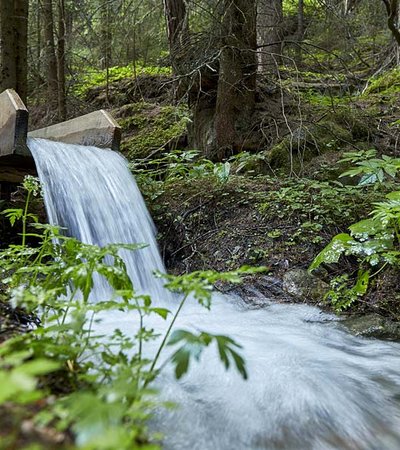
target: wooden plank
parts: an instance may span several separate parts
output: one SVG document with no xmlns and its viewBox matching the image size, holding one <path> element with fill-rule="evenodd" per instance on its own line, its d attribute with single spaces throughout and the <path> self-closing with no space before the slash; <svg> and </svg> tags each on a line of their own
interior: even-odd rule
<svg viewBox="0 0 400 450">
<path fill-rule="evenodd" d="M 117 122 L 112 117 L 110 114 L 103 110 L 99 110 L 64 122 L 28 133 L 28 137 L 37 138 L 42 138 L 66 143 L 100 147 L 101 148 L 110 148 L 114 150 L 119 150 L 121 135 L 121 129 Z"/>
<path fill-rule="evenodd" d="M 25 155 L 29 155 L 29 152 L 26 146 L 26 142 L 28 127 L 28 112 L 24 104 L 16 92 L 12 89 L 8 89 L 0 94 L 0 157 L 14 154 Z"/>
</svg>

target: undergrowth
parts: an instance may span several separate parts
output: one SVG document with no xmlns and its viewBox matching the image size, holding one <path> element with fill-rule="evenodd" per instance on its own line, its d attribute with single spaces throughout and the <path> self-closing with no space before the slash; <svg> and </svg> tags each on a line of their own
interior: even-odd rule
<svg viewBox="0 0 400 450">
<path fill-rule="evenodd" d="M 316 257 L 310 267 L 311 272 L 324 264 L 338 264 L 343 257 L 356 257 L 358 267 L 355 273 L 346 273 L 331 279 L 331 288 L 326 297 L 333 305 L 336 310 L 340 311 L 351 306 L 366 294 L 373 279 L 387 268 L 400 268 L 400 194 L 398 182 L 398 173 L 400 169 L 400 159 L 384 155 L 380 158 L 376 158 L 376 150 L 371 150 L 363 153 L 358 152 L 345 154 L 344 161 L 350 161 L 356 165 L 342 175 L 345 176 L 358 177 L 358 190 L 370 185 L 376 190 L 383 188 L 393 191 L 380 196 L 380 201 L 373 202 L 369 218 L 364 219 L 349 226 L 349 233 L 340 233 L 333 237 L 331 241 Z"/>
<path fill-rule="evenodd" d="M 138 76 L 155 75 L 171 75 L 171 68 L 169 67 L 149 66 L 137 61 L 136 65 L 132 64 L 129 64 L 125 66 L 117 66 L 111 67 L 107 70 L 101 70 L 94 68 L 87 68 L 83 75 L 81 75 L 78 81 L 74 85 L 74 93 L 79 96 L 84 97 L 89 90 L 100 86 L 104 86 L 107 82 L 113 82 L 128 78 L 133 78 Z M 81 70 L 78 71 L 82 74 Z"/>
</svg>

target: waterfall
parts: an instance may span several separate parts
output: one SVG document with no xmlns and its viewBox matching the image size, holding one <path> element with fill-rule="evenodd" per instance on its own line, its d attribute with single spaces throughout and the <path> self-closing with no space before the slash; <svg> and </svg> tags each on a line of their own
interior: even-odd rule
<svg viewBox="0 0 400 450">
<path fill-rule="evenodd" d="M 193 363 L 188 374 L 178 382 L 170 369 L 162 373 L 158 382 L 164 399 L 176 402 L 178 406 L 174 410 L 161 409 L 156 413 L 151 426 L 165 432 L 164 448 L 174 450 L 381 450 L 398 450 L 400 446 L 400 344 L 355 337 L 344 331 L 335 317 L 305 305 L 286 305 L 267 300 L 264 308 L 252 309 L 231 297 L 215 296 L 211 312 L 201 308 L 194 302 L 186 304 L 177 322 L 177 328 L 202 330 L 231 336 L 242 345 L 250 379 L 244 382 L 233 368 L 227 372 L 221 365 L 215 348 L 207 348 L 199 362 Z M 50 222 L 65 227 L 68 233 L 88 243 L 102 245 L 113 242 L 143 242 L 149 244 L 148 248 L 124 254 L 128 270 L 135 284 L 144 292 L 149 292 L 157 298 L 167 298 L 160 282 L 152 276 L 153 269 L 164 271 L 154 236 L 154 227 L 139 192 L 123 158 L 114 152 L 88 147 L 82 147 L 31 139 L 29 146 L 35 158 L 41 180 L 44 185 L 45 202 Z M 116 311 L 97 325 L 105 335 L 117 327 L 127 333 L 132 333 L 133 317 Z M 150 318 L 149 326 L 159 330 L 166 324 L 159 318 Z M 100 283 L 96 288 L 95 298 L 107 296 L 107 288 Z M 171 296 L 167 301 L 173 309 L 176 302 Z M 155 349 L 150 347 L 145 350 L 150 353 Z"/>
<path fill-rule="evenodd" d="M 43 186 L 45 206 L 50 224 L 64 227 L 67 236 L 72 236 L 87 244 L 103 246 L 111 243 L 138 244 L 145 244 L 149 247 L 136 251 L 121 250 L 129 274 L 137 291 L 149 294 L 161 301 L 171 296 L 163 289 L 161 280 L 154 278 L 153 271 L 166 272 L 158 251 L 155 236 L 155 228 L 133 176 L 128 170 L 126 160 L 119 154 L 114 151 L 76 145 L 71 145 L 40 139 L 29 139 L 28 145 L 34 157 L 39 177 Z M 110 298 L 110 290 L 106 282 L 98 276 L 93 290 L 92 299 L 102 300 Z"/>
</svg>

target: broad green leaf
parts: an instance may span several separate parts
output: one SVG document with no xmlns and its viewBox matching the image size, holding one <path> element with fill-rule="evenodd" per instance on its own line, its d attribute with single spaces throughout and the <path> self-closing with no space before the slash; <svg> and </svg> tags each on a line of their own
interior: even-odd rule
<svg viewBox="0 0 400 450">
<path fill-rule="evenodd" d="M 359 296 L 363 296 L 367 291 L 369 283 L 370 273 L 367 269 L 367 271 L 359 270 L 357 278 L 357 282 L 353 288 L 354 292 Z"/>
<path fill-rule="evenodd" d="M 342 233 L 335 236 L 331 241 L 316 257 L 313 261 L 309 268 L 309 272 L 319 267 L 323 263 L 337 263 L 340 257 L 350 246 L 350 243 L 354 240 L 350 235 L 346 233 Z"/>
<path fill-rule="evenodd" d="M 358 183 L 359 186 L 363 186 L 376 183 L 377 180 L 378 182 L 378 175 L 374 173 L 370 173 L 363 175 Z"/>
<path fill-rule="evenodd" d="M 362 236 L 366 237 L 370 235 L 374 235 L 383 230 L 381 221 L 375 219 L 375 218 L 368 219 L 362 220 L 350 226 L 349 229 L 352 235 L 357 237 Z"/>
</svg>

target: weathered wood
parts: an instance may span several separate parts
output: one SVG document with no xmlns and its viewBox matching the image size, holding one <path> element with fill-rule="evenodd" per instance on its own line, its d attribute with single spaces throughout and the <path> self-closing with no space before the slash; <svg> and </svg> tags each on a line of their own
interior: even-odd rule
<svg viewBox="0 0 400 450">
<path fill-rule="evenodd" d="M 118 151 L 121 138 L 121 131 L 120 127 L 110 114 L 102 110 L 45 128 L 28 133 L 28 111 L 17 93 L 13 89 L 9 89 L 0 94 L 0 192 L 3 192 L 3 188 L 8 183 L 20 183 L 27 174 L 37 175 L 33 158 L 26 144 L 27 137 L 47 139 L 66 143 L 96 146 L 102 148 L 110 148 Z"/>
<path fill-rule="evenodd" d="M 101 148 L 110 148 L 118 151 L 121 138 L 121 129 L 117 122 L 112 117 L 110 114 L 103 110 L 99 110 L 92 113 L 51 126 L 28 133 L 28 137 L 37 138 L 42 138 L 66 143 L 100 147 Z"/>
<path fill-rule="evenodd" d="M 0 157 L 16 154 L 19 155 L 28 156 L 29 152 L 26 146 L 27 133 L 28 129 L 28 112 L 24 104 L 16 92 L 12 89 L 8 89 L 0 94 Z"/>
</svg>

